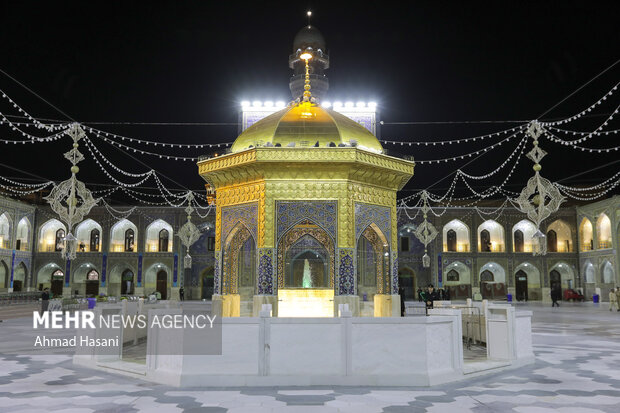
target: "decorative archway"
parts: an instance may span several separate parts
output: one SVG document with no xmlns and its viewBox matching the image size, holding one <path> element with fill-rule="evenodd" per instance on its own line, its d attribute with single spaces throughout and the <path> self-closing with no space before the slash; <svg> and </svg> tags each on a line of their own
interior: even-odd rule
<svg viewBox="0 0 620 413">
<path fill-rule="evenodd" d="M 573 238 L 574 228 L 563 220 L 559 219 L 550 224 L 547 228 L 547 246 L 548 252 L 561 252 L 565 253 L 574 251 L 573 242 Z"/>
<path fill-rule="evenodd" d="M 324 229 L 310 220 L 304 220 L 291 228 L 281 237 L 278 243 L 277 254 L 278 289 L 290 287 L 295 288 L 334 288 L 335 260 L 335 250 L 334 241 Z M 310 285 L 303 286 L 303 274 L 307 259 L 310 272 Z M 322 276 L 315 272 L 320 270 Z"/>
<path fill-rule="evenodd" d="M 469 249 L 470 237 L 469 228 L 461 221 L 457 219 L 453 219 L 443 227 L 443 248 L 445 252 L 469 252 L 470 248 Z"/>
<path fill-rule="evenodd" d="M 31 247 L 30 248 L 30 243 L 31 225 L 29 220 L 27 217 L 23 217 L 19 222 L 16 229 L 16 236 L 15 249 L 20 250 L 29 251 Z"/>
<path fill-rule="evenodd" d="M 390 253 L 388 240 L 381 230 L 376 224 L 372 223 L 362 232 L 357 242 L 357 250 L 358 258 L 357 262 L 358 280 L 358 293 L 363 299 L 365 294 L 367 300 L 371 300 L 375 294 L 390 294 L 390 266 L 389 257 Z"/>
<path fill-rule="evenodd" d="M 250 283 L 249 292 L 244 291 L 244 298 L 248 299 L 247 295 L 251 297 L 254 293 L 256 260 L 256 241 L 245 225 L 239 223 L 233 227 L 223 244 L 222 287 L 222 294 L 239 294 L 239 286 L 247 287 Z M 240 281 L 241 277 L 247 281 Z"/>
<path fill-rule="evenodd" d="M 27 269 L 24 263 L 20 262 L 17 266 L 14 271 L 13 278 L 13 292 L 19 292 L 24 291 L 27 286 L 28 288 L 28 274 Z"/>
<path fill-rule="evenodd" d="M 95 221 L 91 219 L 87 219 L 78 225 L 76 229 L 76 235 L 78 242 L 78 251 L 83 252 L 100 252 L 100 242 L 102 227 Z"/>
<path fill-rule="evenodd" d="M 9 284 L 10 282 L 9 277 L 10 275 L 8 267 L 1 259 L 0 261 L 0 289 L 5 289 L 9 288 Z"/>
<path fill-rule="evenodd" d="M 580 251 L 588 251 L 594 249 L 593 231 L 593 227 L 591 221 L 587 218 L 584 217 L 581 222 L 579 228 L 579 235 Z"/>
<path fill-rule="evenodd" d="M 11 249 L 11 220 L 7 212 L 0 214 L 0 249 Z"/>
<path fill-rule="evenodd" d="M 601 213 L 597 220 L 596 224 L 597 234 L 597 244 L 596 248 L 601 249 L 612 248 L 611 223 L 609 217 L 605 213 Z"/>
<path fill-rule="evenodd" d="M 502 266 L 494 262 L 489 262 L 480 269 L 480 289 L 483 298 L 489 298 L 493 299 L 498 298 L 502 298 L 506 296 L 505 279 L 505 271 Z"/>
<path fill-rule="evenodd" d="M 523 262 L 517 266 L 514 270 L 515 299 L 519 301 L 526 300 L 540 300 L 542 297 L 541 282 L 540 271 L 535 265 L 529 262 Z"/>
<path fill-rule="evenodd" d="M 444 268 L 445 277 L 444 277 L 443 286 L 449 290 L 451 299 L 465 299 L 471 297 L 471 272 L 469 267 L 461 261 L 454 261 Z"/>
</svg>

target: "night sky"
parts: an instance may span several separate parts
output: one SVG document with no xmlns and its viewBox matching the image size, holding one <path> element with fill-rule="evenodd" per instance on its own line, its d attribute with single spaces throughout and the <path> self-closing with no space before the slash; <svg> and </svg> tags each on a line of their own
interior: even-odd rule
<svg viewBox="0 0 620 413">
<path fill-rule="evenodd" d="M 382 121 L 381 139 L 407 141 L 457 139 L 506 129 L 519 123 L 478 123 L 395 125 L 390 122 L 511 121 L 534 119 L 620 58 L 619 7 L 612 2 L 576 1 L 517 2 L 439 1 L 379 2 L 214 2 L 210 1 L 130 2 L 5 2 L 0 3 L 1 68 L 79 122 L 236 122 L 240 100 L 290 100 L 288 59 L 296 32 L 306 24 L 305 10 L 313 10 L 312 22 L 325 36 L 330 59 L 330 100 L 378 101 Z M 59 180 L 69 177 L 69 165 L 60 155 L 70 147 L 68 138 L 61 143 L 12 146 L 0 144 L 0 162 L 48 179 Z M 237 126 L 161 126 L 94 124 L 98 128 L 136 138 L 174 142 L 232 142 L 237 136 Z M 602 155 L 579 152 L 545 140 L 540 144 L 552 154 L 543 160 L 543 175 L 554 181 L 619 159 L 618 152 Z M 598 100 L 620 80 L 619 63 L 544 117 L 548 120 L 573 115 Z M 67 118 L 0 73 L 0 88 L 36 117 L 63 120 Z M 188 188 L 200 190 L 203 184 L 192 162 L 159 161 L 144 155 L 138 159 Z M 433 159 L 471 152 L 484 146 L 484 142 L 456 147 L 407 147 L 384 145 L 391 153 L 412 155 L 417 159 Z M 461 161 L 437 166 L 417 165 L 416 174 L 401 196 L 427 187 L 465 163 Z M 495 169 L 516 146 L 517 139 L 464 168 L 468 173 L 483 174 Z M 563 126 L 567 129 L 592 131 L 619 105 L 618 92 L 588 118 Z M 94 143 L 119 166 L 131 172 L 144 172 L 146 168 L 100 140 Z M 577 185 L 598 183 L 619 171 L 619 163 L 563 182 Z M 517 192 L 531 175 L 531 162 L 523 157 L 507 187 Z M 92 162 L 83 162 L 80 178 L 90 183 L 110 183 Z M 602 148 L 618 146 L 618 134 L 585 141 L 584 146 Z M 492 179 L 473 183 L 480 190 L 505 178 L 506 169 Z M 29 178 L 33 177 L 0 166 L 2 176 Z M 430 189 L 442 195 L 452 179 L 446 179 Z M 209 153 L 175 149 L 174 155 L 196 156 Z M 15 138 L 6 126 L 0 126 L 1 138 Z M 620 129 L 616 118 L 607 129 Z M 2 101 L 0 108 L 5 114 L 9 107 Z M 177 186 L 164 179 L 166 186 Z"/>
</svg>

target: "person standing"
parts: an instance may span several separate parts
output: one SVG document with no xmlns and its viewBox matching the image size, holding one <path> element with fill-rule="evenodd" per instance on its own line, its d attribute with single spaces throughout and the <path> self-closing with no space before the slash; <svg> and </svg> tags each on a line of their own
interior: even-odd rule
<svg viewBox="0 0 620 413">
<path fill-rule="evenodd" d="M 41 307 L 40 314 L 42 315 L 46 312 L 48 311 L 49 306 L 50 294 L 47 287 L 43 291 L 41 298 Z"/>
<path fill-rule="evenodd" d="M 615 306 L 616 311 L 619 311 L 618 302 L 618 301 L 615 289 L 611 289 L 609 293 L 610 309 L 612 312 Z"/>
<path fill-rule="evenodd" d="M 561 290 L 556 286 L 553 287 L 551 291 L 552 307 L 558 306 L 556 307 L 559 307 L 560 306 L 558 302 L 559 298 L 560 299 L 559 295 L 561 294 L 560 292 Z"/>
<path fill-rule="evenodd" d="M 620 311 L 620 287 L 616 287 L 615 291 L 617 299 L 617 304 L 618 302 L 619 307 L 618 311 Z"/>
<path fill-rule="evenodd" d="M 179 292 L 180 301 L 184 301 L 184 288 L 182 287 L 180 287 Z"/>
<path fill-rule="evenodd" d="M 401 286 L 399 286 L 399 290 L 398 290 L 400 298 L 400 305 L 401 313 L 401 317 L 404 317 L 405 315 L 405 289 Z"/>
</svg>

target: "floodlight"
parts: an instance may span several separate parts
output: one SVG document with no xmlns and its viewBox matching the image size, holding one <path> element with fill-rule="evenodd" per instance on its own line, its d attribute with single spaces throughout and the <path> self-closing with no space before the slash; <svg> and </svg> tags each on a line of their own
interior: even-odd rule
<svg viewBox="0 0 620 413">
<path fill-rule="evenodd" d="M 331 102 L 327 101 L 324 102 L 320 105 L 326 108 L 332 107 L 331 106 Z"/>
<path fill-rule="evenodd" d="M 252 104 L 253 107 L 261 107 L 262 105 L 262 101 L 261 101 L 255 100 L 257 101 L 253 101 Z"/>
<path fill-rule="evenodd" d="M 362 108 L 366 106 L 365 102 L 361 101 L 358 101 L 356 104 L 356 105 L 358 108 Z"/>
<path fill-rule="evenodd" d="M 248 101 L 241 101 L 241 106 L 242 108 L 246 108 L 250 106 L 250 102 Z"/>
<path fill-rule="evenodd" d="M 264 106 L 270 108 L 274 106 L 274 105 L 273 101 L 265 101 L 264 104 Z"/>
<path fill-rule="evenodd" d="M 345 103 L 345 107 L 347 108 L 351 108 L 354 107 L 354 103 L 350 101 L 349 101 Z"/>
</svg>

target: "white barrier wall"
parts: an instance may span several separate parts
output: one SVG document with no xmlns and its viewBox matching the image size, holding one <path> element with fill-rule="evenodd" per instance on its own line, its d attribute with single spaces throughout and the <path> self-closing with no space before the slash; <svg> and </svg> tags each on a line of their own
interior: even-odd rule
<svg viewBox="0 0 620 413">
<path fill-rule="evenodd" d="M 154 328 L 149 330 L 147 343 L 148 351 L 144 375 L 147 380 L 177 386 L 250 386 L 273 385 L 378 385 L 425 386 L 462 379 L 462 356 L 460 312 L 451 313 L 432 317 L 398 318 L 355 318 L 348 316 L 337 318 L 273 318 L 264 316 L 257 318 L 224 318 L 222 326 L 222 355 L 204 356 L 184 356 L 158 355 L 172 346 L 183 346 L 183 338 L 169 334 L 167 330 Z M 148 314 L 172 314 L 181 310 L 153 310 Z"/>
<path fill-rule="evenodd" d="M 261 318 L 222 318 L 222 355 L 165 355 L 169 350 L 198 345 L 189 338 L 189 333 L 173 334 L 171 330 L 152 328 L 148 330 L 146 364 L 124 363 L 117 358 L 99 359 L 92 353 L 90 358 L 76 352 L 74 363 L 141 377 L 154 382 L 176 386 L 267 386 L 356 385 L 379 386 L 428 386 L 464 379 L 461 311 L 448 308 L 429 310 L 429 317 L 381 318 L 351 317 L 349 311 L 343 311 L 340 318 L 272 318 L 269 311 L 261 311 Z M 513 307 L 488 305 L 489 356 L 508 361 L 508 366 L 532 362 L 530 312 L 515 314 Z M 149 311 L 149 316 L 181 313 L 182 309 L 155 309 Z M 122 311 L 119 305 L 114 311 Z"/>
</svg>

